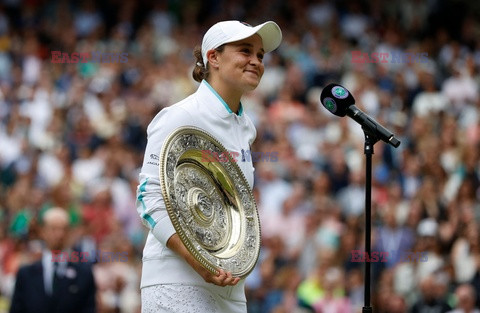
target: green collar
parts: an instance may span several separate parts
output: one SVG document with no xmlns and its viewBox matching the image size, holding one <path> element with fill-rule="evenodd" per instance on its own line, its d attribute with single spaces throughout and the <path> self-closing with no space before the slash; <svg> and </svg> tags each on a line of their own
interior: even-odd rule
<svg viewBox="0 0 480 313">
<path fill-rule="evenodd" d="M 228 112 L 229 113 L 237 114 L 238 116 L 242 116 L 243 110 L 243 106 L 241 102 L 239 107 L 238 114 L 232 111 L 230 107 L 228 105 L 223 99 L 211 85 L 205 80 L 204 80 L 201 82 L 206 84 L 206 85 L 219 100 L 224 106 Z"/>
</svg>

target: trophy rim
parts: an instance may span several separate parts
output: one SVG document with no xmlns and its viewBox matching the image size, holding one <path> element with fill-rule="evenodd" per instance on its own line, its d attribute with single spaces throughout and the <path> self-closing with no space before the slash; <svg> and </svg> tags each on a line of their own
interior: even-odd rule
<svg viewBox="0 0 480 313">
<path fill-rule="evenodd" d="M 177 234 L 187 249 L 196 260 L 205 268 L 213 274 L 218 274 L 217 268 L 227 270 L 223 267 L 215 264 L 210 261 L 204 256 L 200 252 L 195 246 L 199 247 L 202 243 L 188 236 L 175 212 L 179 209 L 178 203 L 172 200 L 169 188 L 170 184 L 174 185 L 174 181 L 167 182 L 168 178 L 166 169 L 169 164 L 168 156 L 171 146 L 183 135 L 195 135 L 207 140 L 218 150 L 229 158 L 227 162 L 231 163 L 230 167 L 237 175 L 241 182 L 234 181 L 231 174 L 220 162 L 216 161 L 219 167 L 224 169 L 222 173 L 227 175 L 229 179 L 232 183 L 237 201 L 241 192 L 238 190 L 239 184 L 248 187 L 243 189 L 243 193 L 246 189 L 247 195 L 251 202 L 253 211 L 255 246 L 253 250 L 253 259 L 245 266 L 241 270 L 231 273 L 235 277 L 239 277 L 243 279 L 251 273 L 255 267 L 259 257 L 261 245 L 261 228 L 259 214 L 253 192 L 248 183 L 243 172 L 230 155 L 224 145 L 206 131 L 197 127 L 191 126 L 183 126 L 176 129 L 168 135 L 163 144 L 159 158 L 159 172 L 162 194 L 167 212 Z M 203 253 L 207 253 L 219 262 L 219 258 L 204 249 Z M 177 158 L 174 165 L 175 171 L 179 165 Z M 191 148 L 184 150 L 183 155 L 186 151 L 195 150 L 198 152 L 198 149 Z M 245 245 L 245 237 L 248 235 L 244 233 L 242 246 Z M 245 211 L 244 205 L 240 205 L 240 210 Z M 232 258 L 220 258 L 223 260 L 233 259 Z"/>
</svg>

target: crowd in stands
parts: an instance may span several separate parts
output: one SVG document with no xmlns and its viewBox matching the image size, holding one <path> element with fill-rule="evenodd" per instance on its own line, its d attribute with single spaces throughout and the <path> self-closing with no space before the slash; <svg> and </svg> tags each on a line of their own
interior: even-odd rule
<svg viewBox="0 0 480 313">
<path fill-rule="evenodd" d="M 385 252 L 372 266 L 372 302 L 375 312 L 466 312 L 480 305 L 480 5 L 474 1 L 448 0 L 340 1 L 314 0 L 205 0 L 84 0 L 80 1 L 10 0 L 0 3 L 0 312 L 7 312 L 19 266 L 37 259 L 43 247 L 39 235 L 43 211 L 54 206 L 69 211 L 73 246 L 80 251 L 105 251 L 128 252 L 127 262 L 91 260 L 98 289 L 98 313 L 140 313 L 140 289 L 141 257 L 147 229 L 142 225 L 135 206 L 135 193 L 146 140 L 146 127 L 156 113 L 195 91 L 198 85 L 191 76 L 194 60 L 192 50 L 208 27 L 219 20 L 236 19 L 253 24 L 274 19 L 283 31 L 282 45 L 264 59 L 266 70 L 259 87 L 241 102 L 257 129 L 257 138 L 251 151 L 277 154 L 279 158 L 256 159 L 254 192 L 262 225 L 262 248 L 257 267 L 246 280 L 249 313 L 360 312 L 364 303 L 364 263 L 353 258 L 364 253 L 365 162 L 363 129 L 351 119 L 334 116 L 320 104 L 319 97 L 323 87 L 330 82 L 340 83 L 354 94 L 356 105 L 394 133 L 402 142 L 397 149 L 378 141 L 374 146 L 372 178 L 372 251 Z M 126 59 L 114 59 L 74 62 L 73 53 L 119 53 Z M 394 53 L 420 55 L 424 57 L 393 60 Z M 60 62 L 52 62 L 52 50 L 67 54 Z M 375 61 L 372 53 L 389 53 L 386 62 Z M 359 51 L 368 57 L 353 62 L 352 51 Z"/>
</svg>

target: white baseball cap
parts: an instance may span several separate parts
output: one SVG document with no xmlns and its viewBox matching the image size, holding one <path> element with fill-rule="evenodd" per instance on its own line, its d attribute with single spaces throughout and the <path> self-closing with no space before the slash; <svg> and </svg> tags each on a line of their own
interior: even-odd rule
<svg viewBox="0 0 480 313">
<path fill-rule="evenodd" d="M 205 67 L 208 61 L 207 58 L 207 52 L 210 50 L 215 49 L 224 44 L 241 40 L 249 37 L 257 33 L 262 38 L 264 51 L 267 53 L 273 51 L 280 45 L 282 38 L 282 33 L 279 26 L 274 21 L 269 21 L 254 27 L 246 23 L 234 20 L 230 20 L 228 21 L 224 21 L 214 24 L 205 34 L 202 41 L 202 56 Z"/>
</svg>

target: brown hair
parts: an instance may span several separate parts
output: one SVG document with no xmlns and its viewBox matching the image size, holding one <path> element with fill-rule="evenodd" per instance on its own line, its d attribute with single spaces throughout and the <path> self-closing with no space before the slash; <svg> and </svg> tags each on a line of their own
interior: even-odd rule
<svg viewBox="0 0 480 313">
<path fill-rule="evenodd" d="M 195 60 L 195 66 L 193 70 L 192 75 L 195 81 L 200 82 L 204 79 L 207 80 L 209 75 L 209 68 L 208 64 L 205 66 L 202 55 L 201 46 L 198 45 L 194 47 L 193 53 Z M 219 52 L 223 51 L 225 45 L 222 45 L 215 49 L 215 50 Z"/>
</svg>

